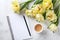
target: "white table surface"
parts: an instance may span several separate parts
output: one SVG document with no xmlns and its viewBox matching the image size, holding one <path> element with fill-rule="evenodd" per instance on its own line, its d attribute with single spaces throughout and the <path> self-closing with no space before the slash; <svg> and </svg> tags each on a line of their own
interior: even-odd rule
<svg viewBox="0 0 60 40">
<path fill-rule="evenodd" d="M 12 11 L 12 9 L 11 9 L 11 2 L 12 0 L 0 0 L 0 5 L 1 5 L 1 8 L 0 9 L 1 9 L 1 12 L 0 13 L 1 15 L 9 16 L 12 27 L 11 27 L 13 31 L 14 36 L 15 40 L 21 40 L 24 39 L 28 37 L 29 38 L 30 36 L 28 35 L 27 29 L 26 29 L 26 25 L 25 25 L 24 21 L 21 15 L 14 14 L 14 12 Z M 60 40 L 60 31 L 56 33 L 53 34 L 51 31 L 48 30 L 48 29 L 46 29 L 47 27 L 46 27 L 46 24 L 44 24 L 42 23 L 42 25 L 44 26 L 45 29 L 44 32 L 41 33 L 41 34 L 38 34 L 38 35 L 34 32 L 33 27 L 34 27 L 35 23 L 39 23 L 32 19 L 31 18 L 28 18 L 26 17 L 29 27 L 29 28 L 33 37 L 38 38 L 38 39 L 35 40 Z M 59 27 L 59 30 L 60 30 L 60 27 Z M 22 19 L 22 20 L 21 19 Z M 33 21 L 33 22 L 32 22 Z M 31 23 L 32 23 L 32 24 Z M 59 25 L 60 26 L 60 25 Z M 23 36 L 22 36 L 23 35 Z M 37 35 L 37 36 L 36 35 Z M 38 37 L 37 37 L 38 36 Z"/>
<path fill-rule="evenodd" d="M 0 15 L 0 40 L 12 40 L 10 31 L 9 27 L 6 16 Z"/>
</svg>

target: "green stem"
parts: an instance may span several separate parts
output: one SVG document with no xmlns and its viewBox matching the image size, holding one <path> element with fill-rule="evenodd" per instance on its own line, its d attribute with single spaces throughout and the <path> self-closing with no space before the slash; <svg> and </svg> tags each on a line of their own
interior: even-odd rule
<svg viewBox="0 0 60 40">
<path fill-rule="evenodd" d="M 59 19 L 59 5 L 58 7 L 54 9 L 54 11 L 57 17 L 57 21 L 53 23 L 55 23 L 58 27 Z M 53 8 L 56 2 L 56 0 L 51 1 L 53 2 Z"/>
<path fill-rule="evenodd" d="M 58 27 L 59 19 L 59 7 L 58 7 L 54 10 L 55 12 L 55 13 L 57 16 L 57 21 L 55 23 Z"/>
<path fill-rule="evenodd" d="M 21 5 L 21 9 L 19 10 L 22 10 L 31 2 L 33 1 L 32 0 L 19 4 Z"/>
<path fill-rule="evenodd" d="M 34 4 L 38 4 L 42 3 L 43 0 L 36 0 Z"/>
<path fill-rule="evenodd" d="M 56 1 L 57 0 L 52 0 L 53 6 L 55 5 Z"/>
</svg>

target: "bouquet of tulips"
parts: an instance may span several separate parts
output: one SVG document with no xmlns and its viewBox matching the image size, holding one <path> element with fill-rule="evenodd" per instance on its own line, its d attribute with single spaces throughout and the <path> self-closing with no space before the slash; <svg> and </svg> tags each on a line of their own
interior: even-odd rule
<svg viewBox="0 0 60 40">
<path fill-rule="evenodd" d="M 30 17 L 34 18 L 35 19 L 40 22 L 44 22 L 44 20 L 45 20 L 49 21 L 50 25 L 48 26 L 48 30 L 49 28 L 52 32 L 56 32 L 58 29 L 59 20 L 60 12 L 60 6 L 57 4 L 60 4 L 60 0 L 28 0 L 28 1 L 21 3 L 18 2 L 18 0 L 16 0 L 12 2 L 12 7 L 15 13 L 19 13 L 20 15 L 20 12 L 24 10 L 27 16 Z M 28 6 L 29 4 L 29 3 L 33 2 L 34 1 L 34 3 L 31 8 L 30 10 Z"/>
</svg>

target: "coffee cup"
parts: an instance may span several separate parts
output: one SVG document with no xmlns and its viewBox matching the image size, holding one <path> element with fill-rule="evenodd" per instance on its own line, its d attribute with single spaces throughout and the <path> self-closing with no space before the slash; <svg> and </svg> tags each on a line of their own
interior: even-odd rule
<svg viewBox="0 0 60 40">
<path fill-rule="evenodd" d="M 41 33 L 43 30 L 43 26 L 40 24 L 36 24 L 34 27 L 34 31 L 37 33 Z"/>
</svg>

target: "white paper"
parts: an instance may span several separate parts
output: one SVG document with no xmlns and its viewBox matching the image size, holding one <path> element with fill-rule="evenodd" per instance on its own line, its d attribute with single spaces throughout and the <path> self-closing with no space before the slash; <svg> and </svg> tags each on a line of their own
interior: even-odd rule
<svg viewBox="0 0 60 40">
<path fill-rule="evenodd" d="M 24 20 L 22 16 L 23 15 L 12 15 L 14 16 L 10 16 L 11 27 L 12 27 L 13 32 L 15 40 L 20 40 L 25 39 L 30 37 L 28 31 Z"/>
</svg>

